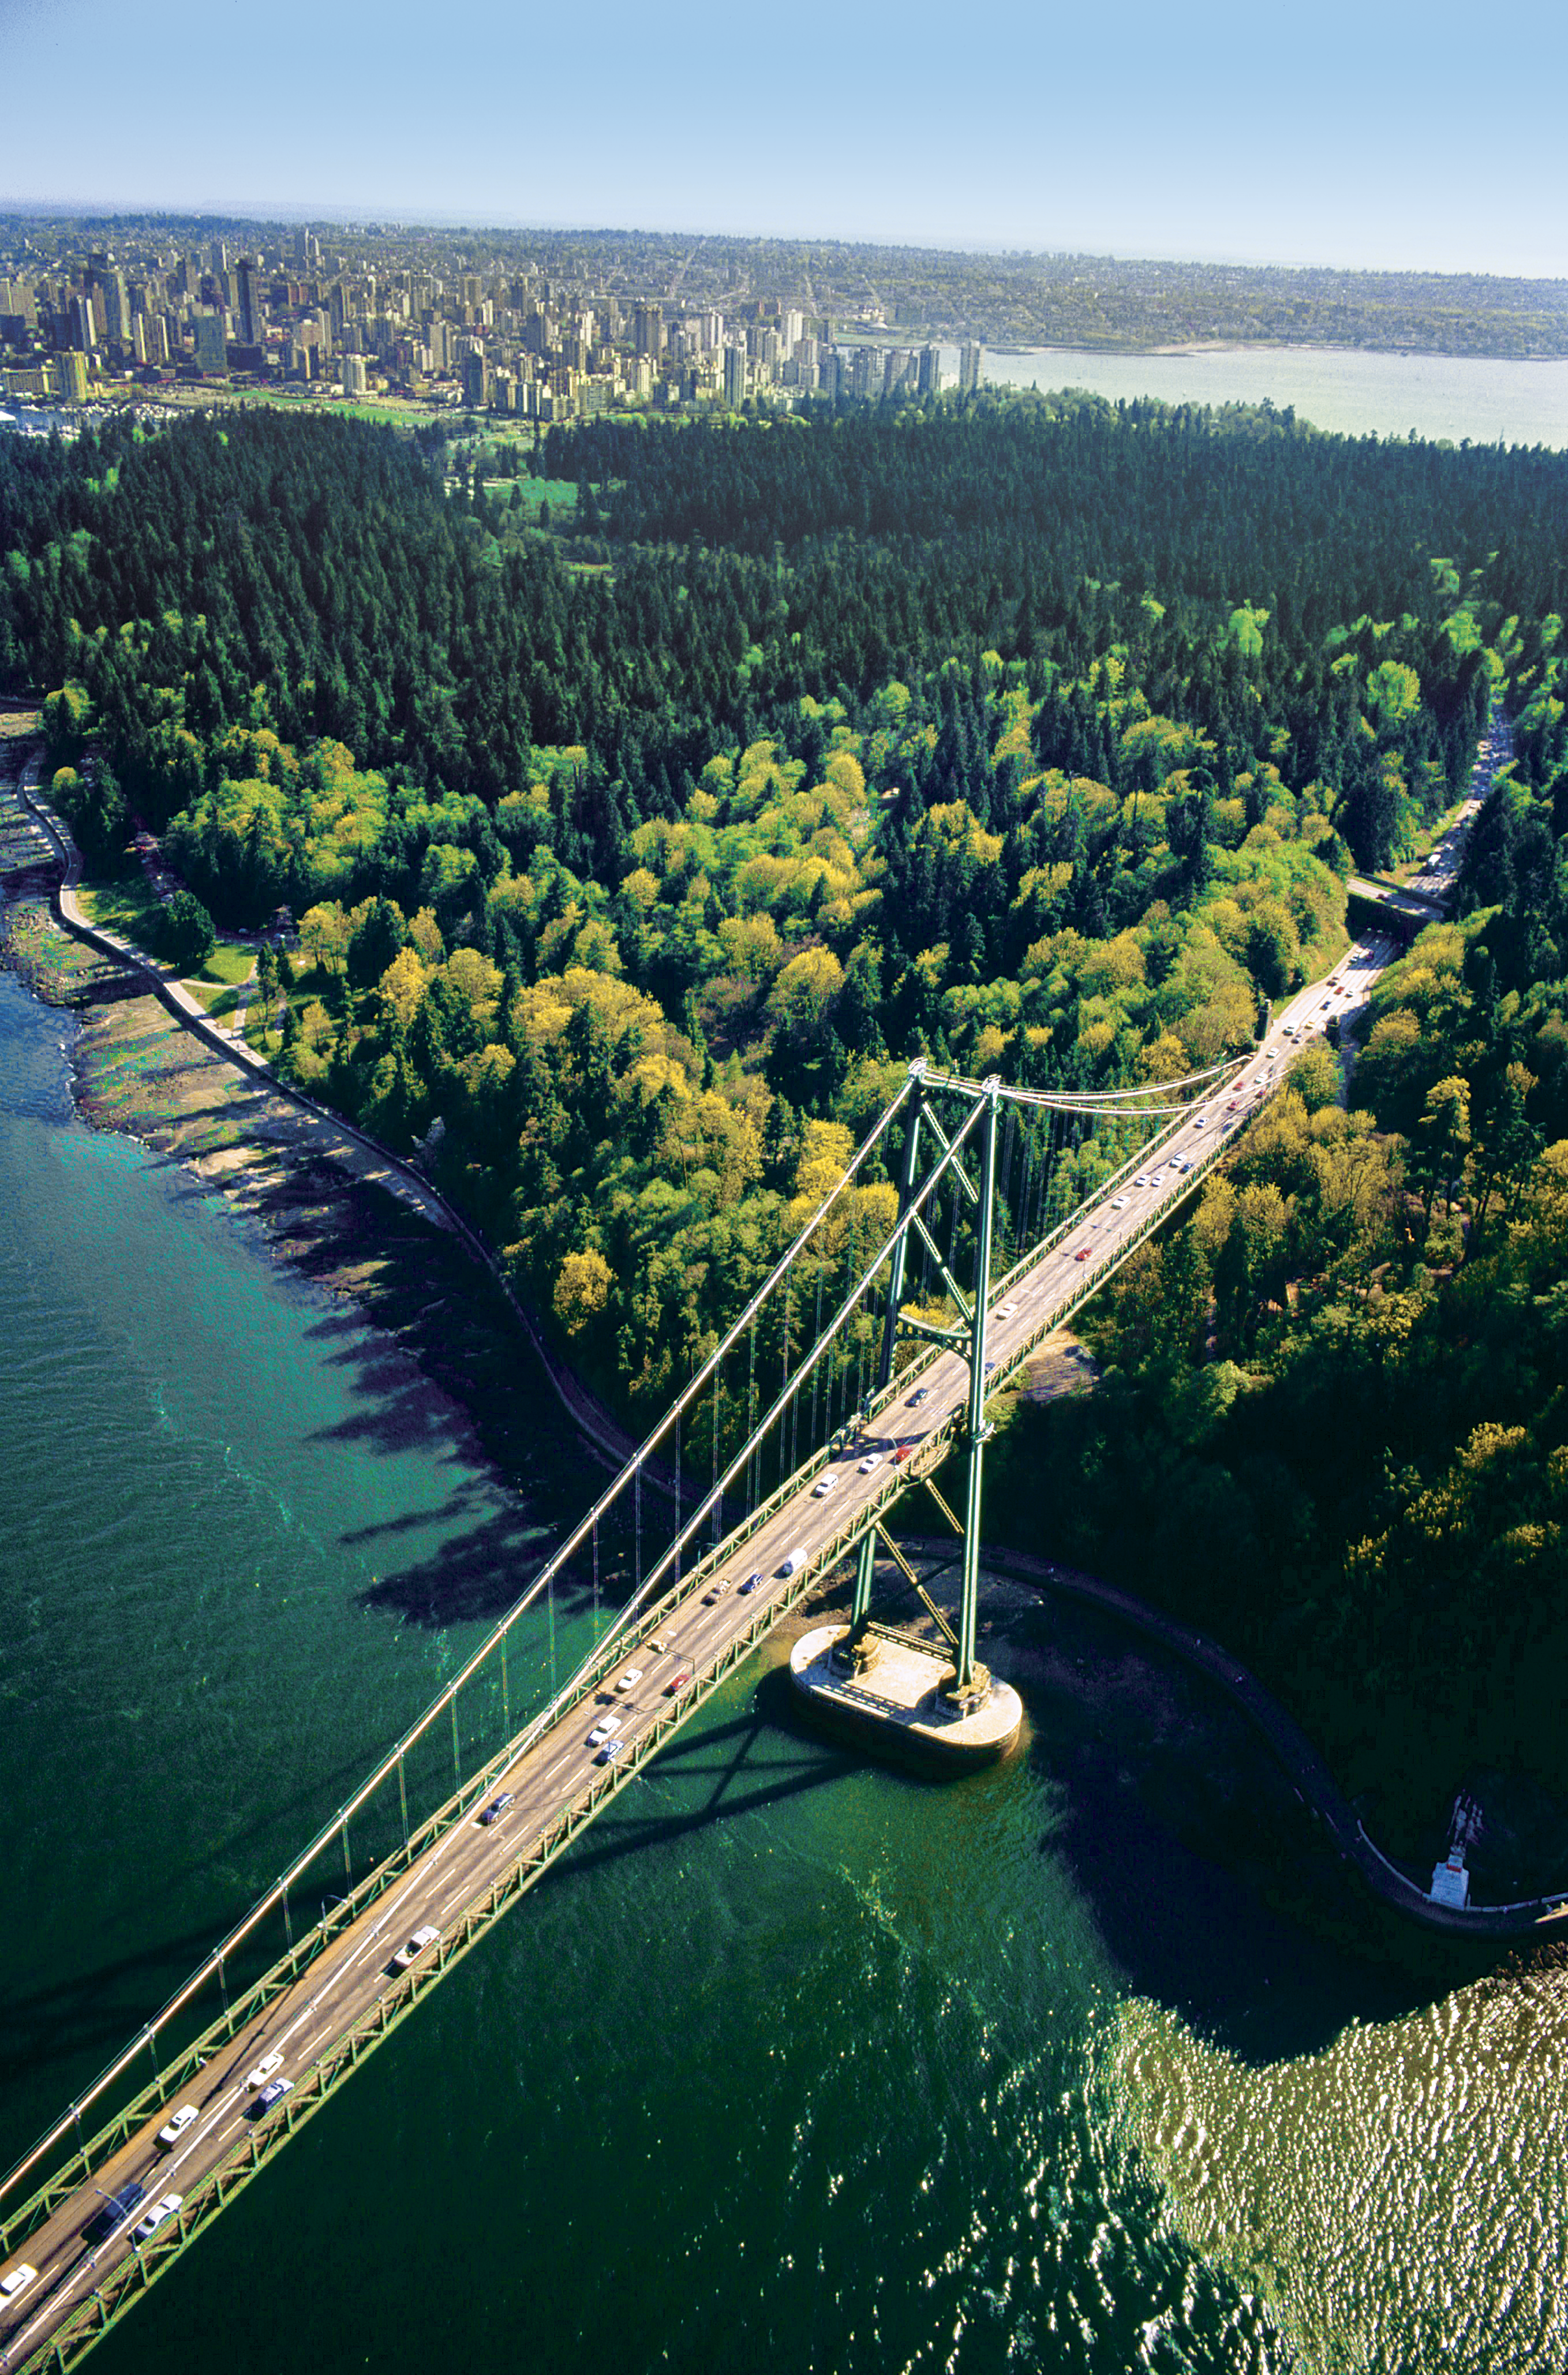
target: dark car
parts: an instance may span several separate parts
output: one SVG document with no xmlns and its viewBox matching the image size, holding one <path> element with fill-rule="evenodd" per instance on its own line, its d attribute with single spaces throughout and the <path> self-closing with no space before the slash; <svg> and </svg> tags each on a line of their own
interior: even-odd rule
<svg viewBox="0 0 1568 2375">
<path fill-rule="evenodd" d="M 253 2121 L 259 2120 L 276 2104 L 293 2089 L 293 2081 L 282 2078 L 275 2078 L 262 2089 L 248 2108 L 246 2116 Z"/>
<path fill-rule="evenodd" d="M 738 1588 L 741 1597 L 752 1593 L 763 1581 L 761 1571 L 752 1571 Z"/>
<path fill-rule="evenodd" d="M 145 2184 L 132 2180 L 105 2200 L 103 2205 L 81 2231 L 84 2239 L 95 2244 L 104 2240 L 143 2200 L 147 2190 Z"/>
<path fill-rule="evenodd" d="M 477 1819 L 480 1826 L 488 1827 L 494 1824 L 514 1802 L 514 1794 L 509 1791 L 501 1793 L 482 1811 Z"/>
</svg>

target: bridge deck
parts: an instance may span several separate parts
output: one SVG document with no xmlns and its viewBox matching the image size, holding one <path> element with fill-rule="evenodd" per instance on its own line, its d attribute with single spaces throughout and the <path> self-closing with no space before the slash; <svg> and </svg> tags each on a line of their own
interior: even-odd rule
<svg viewBox="0 0 1568 2375">
<path fill-rule="evenodd" d="M 0 2369 L 73 2363 L 101 2334 L 516 1896 L 525 1891 L 706 1696 L 883 1512 L 944 1456 L 966 1409 L 968 1365 L 958 1353 L 929 1351 L 880 1400 L 853 1452 L 818 1455 L 631 1630 L 619 1662 L 495 1764 L 424 1826 L 422 1851 L 395 1860 L 358 1889 L 339 1928 L 329 1924 L 256 1988 L 237 2018 L 208 2032 L 184 2060 L 6 2222 L 6 2275 L 26 2264 L 37 2273 L 0 2310 Z M 996 1294 L 986 1329 L 998 1387 L 1185 1198 L 1283 1073 L 1284 1059 L 1334 1012 L 1350 1013 L 1391 951 L 1362 943 L 1332 976 L 1282 1008 L 1266 1042 L 1220 1096 L 1172 1126 L 1138 1172 L 1019 1266 Z M 97 2244 L 82 2234 L 107 2197 L 133 2182 L 144 2190 L 135 2210 Z M 292 2090 L 261 2112 L 246 2074 L 275 2053 Z M 612 1709 L 621 1719 L 619 1757 L 600 1766 L 588 1731 Z M 137 2245 L 132 2228 L 169 2192 L 182 2204 L 150 2240 Z M 394 1952 L 426 1924 L 442 1933 L 406 1970 L 393 1966 Z M 171 2149 L 159 2148 L 157 2129 L 185 2102 L 197 2112 Z M 489 1826 L 477 1814 L 502 1790 L 513 1802 Z"/>
</svg>

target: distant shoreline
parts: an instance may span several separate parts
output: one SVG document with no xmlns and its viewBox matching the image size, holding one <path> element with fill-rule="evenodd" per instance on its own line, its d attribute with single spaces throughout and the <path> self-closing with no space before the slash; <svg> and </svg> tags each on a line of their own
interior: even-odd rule
<svg viewBox="0 0 1568 2375">
<path fill-rule="evenodd" d="M 1175 359 L 1213 356 L 1315 356 L 1335 360 L 1351 356 L 1385 358 L 1392 361 L 1431 361 L 1447 364 L 1561 366 L 1568 361 L 1568 355 L 1522 355 L 1464 351 L 1441 348 L 1377 346 L 1354 342 L 1334 343 L 1262 339 L 1197 340 L 1157 346 L 1136 346 L 1112 342 L 1093 346 L 1082 343 L 1017 346 L 994 345 L 981 339 L 982 354 L 1009 360 L 1028 360 L 1037 356 L 1082 355 L 1100 360 Z"/>
</svg>

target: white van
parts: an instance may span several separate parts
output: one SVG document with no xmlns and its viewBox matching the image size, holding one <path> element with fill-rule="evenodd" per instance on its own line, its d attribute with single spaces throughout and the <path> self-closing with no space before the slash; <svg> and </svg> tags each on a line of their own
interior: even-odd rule
<svg viewBox="0 0 1568 2375">
<path fill-rule="evenodd" d="M 790 1553 L 778 1571 L 784 1577 L 792 1577 L 803 1567 L 807 1561 L 808 1554 L 805 1548 L 797 1548 Z"/>
</svg>

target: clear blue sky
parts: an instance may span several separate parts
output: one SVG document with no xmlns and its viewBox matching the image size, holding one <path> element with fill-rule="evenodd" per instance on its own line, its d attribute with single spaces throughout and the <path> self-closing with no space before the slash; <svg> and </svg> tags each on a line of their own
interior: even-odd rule
<svg viewBox="0 0 1568 2375">
<path fill-rule="evenodd" d="M 1568 211 L 1561 112 L 1568 58 L 1568 4 L 1551 0 L 1464 11 L 1436 0 L 1324 0 L 1313 9 L 1212 0 L 994 0 L 990 6 L 819 0 L 758 9 L 708 0 L 579 0 L 576 7 L 479 0 L 459 9 L 379 0 L 0 0 L 0 89 L 6 96 L 0 202 L 838 236 L 947 245 L 1568 275 Z"/>
</svg>

